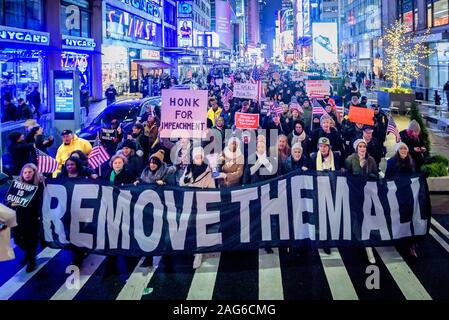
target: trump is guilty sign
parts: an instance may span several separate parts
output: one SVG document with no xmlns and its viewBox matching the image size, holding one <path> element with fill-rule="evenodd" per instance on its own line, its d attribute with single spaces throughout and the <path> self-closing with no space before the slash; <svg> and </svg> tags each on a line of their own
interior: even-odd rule
<svg viewBox="0 0 449 320">
<path fill-rule="evenodd" d="M 200 138 L 204 137 L 207 126 L 207 114 L 208 90 L 182 90 L 162 89 L 162 96 L 161 119 L 161 127 L 160 136 L 163 138 Z"/>
</svg>

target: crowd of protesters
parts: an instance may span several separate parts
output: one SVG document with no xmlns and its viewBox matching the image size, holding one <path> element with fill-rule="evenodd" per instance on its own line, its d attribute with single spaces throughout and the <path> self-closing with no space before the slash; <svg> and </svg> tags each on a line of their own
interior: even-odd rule
<svg viewBox="0 0 449 320">
<path fill-rule="evenodd" d="M 124 132 L 118 120 L 113 119 L 107 128 L 116 130 L 117 134 L 113 139 L 99 141 L 109 153 L 110 160 L 95 170 L 89 167 L 88 156 L 93 146 L 69 130 L 62 131 L 63 142 L 57 151 L 56 158 L 60 165 L 52 177 L 101 179 L 115 186 L 130 184 L 149 184 L 186 186 L 200 188 L 224 188 L 255 183 L 293 172 L 304 172 L 309 170 L 342 172 L 371 179 L 377 179 L 381 176 L 379 166 L 386 153 L 384 145 L 387 133 L 388 118 L 378 105 L 367 105 L 367 99 L 361 97 L 359 89 L 354 85 L 348 93 L 346 107 L 355 106 L 374 109 L 374 125 L 370 126 L 351 122 L 346 115 L 340 113 L 334 99 L 329 95 L 320 101 L 309 98 L 303 81 L 293 81 L 289 73 L 274 71 L 269 67 L 260 69 L 255 77 L 254 70 L 239 70 L 223 81 L 211 78 L 206 88 L 209 92 L 206 139 L 201 141 L 184 138 L 175 141 L 159 138 L 160 108 L 148 108 L 147 113 L 141 120 L 135 122 L 130 132 Z M 46 148 L 54 142 L 52 137 L 44 138 L 40 127 L 33 127 L 27 136 L 16 132 L 11 133 L 9 150 L 14 161 L 13 175 L 19 175 L 21 180 L 43 187 L 43 179 L 36 168 L 36 148 L 46 152 Z M 385 173 L 386 178 L 419 172 L 426 151 L 418 122 L 412 120 L 408 128 L 400 133 L 401 141 L 395 145 L 396 154 L 388 160 Z M 29 271 L 35 268 L 34 256 L 37 244 L 36 231 L 36 221 L 39 217 L 40 205 L 17 209 L 18 221 L 28 221 L 31 226 L 17 229 L 18 245 L 27 252 L 25 258 Z M 257 76 L 263 83 L 262 103 L 256 100 L 245 100 L 232 97 L 233 83 L 254 80 Z M 260 114 L 260 130 L 239 130 L 234 123 L 235 112 Z M 213 144 L 217 165 L 212 166 L 205 151 Z M 193 266 L 197 268 L 201 265 L 202 255 L 196 253 Z M 408 251 L 416 258 L 415 243 L 411 243 Z M 77 251 L 75 255 L 78 265 L 85 253 Z M 375 262 L 372 250 L 367 250 L 369 262 Z M 319 103 L 325 112 L 315 112 L 313 107 Z M 276 135 L 275 140 L 271 139 L 273 131 Z M 36 197 L 42 197 L 42 191 Z"/>
</svg>

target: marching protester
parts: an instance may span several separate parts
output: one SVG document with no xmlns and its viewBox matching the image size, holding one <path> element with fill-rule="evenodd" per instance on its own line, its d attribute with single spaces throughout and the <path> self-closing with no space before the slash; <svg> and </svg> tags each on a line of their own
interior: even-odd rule
<svg viewBox="0 0 449 320">
<path fill-rule="evenodd" d="M 299 170 L 306 171 L 307 171 L 310 165 L 308 160 L 304 153 L 304 149 L 299 141 L 292 145 L 291 152 L 291 154 L 282 165 L 282 174 L 285 174 L 290 172 Z"/>
<path fill-rule="evenodd" d="M 15 202 L 10 205 L 16 209 L 17 221 L 17 226 L 13 229 L 14 241 L 25 253 L 25 256 L 22 262 L 22 265 L 27 265 L 26 272 L 33 272 L 36 267 L 36 253 L 40 238 L 41 222 L 41 212 L 44 186 L 43 183 L 43 177 L 37 170 L 36 165 L 29 163 L 24 165 L 20 173 L 19 181 L 39 187 L 27 207 L 18 206 Z"/>
<path fill-rule="evenodd" d="M 339 171 L 341 167 L 341 153 L 338 151 L 333 151 L 331 145 L 330 140 L 326 137 L 321 137 L 318 141 L 318 152 L 311 153 L 311 169 L 318 171 Z"/>
<path fill-rule="evenodd" d="M 221 168 L 221 172 L 217 178 L 218 179 L 217 184 L 221 187 L 229 187 L 239 185 L 241 178 L 243 174 L 243 170 L 245 161 L 241 148 L 241 142 L 237 137 L 232 137 L 228 142 L 220 158 L 220 159 L 223 164 Z"/>
<path fill-rule="evenodd" d="M 395 150 L 396 152 L 394 156 L 387 160 L 387 166 L 385 174 L 385 179 L 391 179 L 398 176 L 411 175 L 417 172 L 415 163 L 410 153 L 410 150 L 407 144 L 402 141 L 395 144 Z M 418 256 L 416 251 L 417 247 L 416 241 L 413 238 L 408 241 L 408 245 L 409 253 L 413 258 L 417 258 Z M 413 207 L 408 208 L 409 211 L 413 211 Z"/>
<path fill-rule="evenodd" d="M 43 129 L 41 126 L 37 125 L 33 127 L 32 127 L 24 140 L 28 143 L 34 143 L 36 148 L 45 153 L 48 154 L 48 152 L 47 148 L 51 147 L 53 145 L 54 141 L 54 137 L 50 135 L 47 139 L 45 139 L 43 133 Z"/>
<path fill-rule="evenodd" d="M 30 162 L 36 158 L 35 144 L 32 142 L 29 143 L 25 142 L 25 138 L 23 134 L 19 132 L 15 131 L 10 133 L 8 137 L 11 143 L 8 148 L 8 150 L 11 155 L 12 159 L 12 163 L 11 174 L 17 176 L 20 172 L 24 165 Z"/>
<path fill-rule="evenodd" d="M 115 154 L 111 159 L 109 163 L 110 165 L 110 169 L 105 176 L 105 180 L 110 182 L 113 186 L 121 186 L 127 184 L 134 183 L 135 179 L 129 172 L 126 166 L 128 161 L 125 155 L 119 154 Z"/>
<path fill-rule="evenodd" d="M 126 159 L 126 163 L 127 175 L 129 175 L 134 182 L 138 177 L 139 177 L 143 170 L 144 166 L 144 162 L 142 158 L 143 154 L 141 150 L 138 154 L 138 148 L 136 142 L 130 139 L 126 139 L 123 143 L 120 150 L 117 151 L 117 154 L 124 156 Z"/>
<path fill-rule="evenodd" d="M 202 147 L 195 147 L 192 152 L 193 160 L 193 164 L 188 165 L 185 171 L 181 177 L 179 183 L 180 186 L 184 186 L 198 188 L 215 188 L 215 181 L 212 176 L 210 167 L 204 162 L 205 158 L 204 151 Z M 194 255 L 193 268 L 196 269 L 200 267 L 202 263 L 203 254 L 199 253 Z"/>
<path fill-rule="evenodd" d="M 408 128 L 400 132 L 401 141 L 405 143 L 408 146 L 410 154 L 413 159 L 415 163 L 415 168 L 417 172 L 421 172 L 421 167 L 424 162 L 424 156 L 427 151 L 425 144 L 422 138 L 420 125 L 416 120 L 412 120 L 409 124 Z"/>
<path fill-rule="evenodd" d="M 140 183 L 155 183 L 159 185 L 164 185 L 166 184 L 171 185 L 175 185 L 175 177 L 176 167 L 172 166 L 168 166 L 164 161 L 165 150 L 159 150 L 149 158 L 147 167 L 143 170 L 141 176 L 133 183 L 136 185 Z"/>
</svg>

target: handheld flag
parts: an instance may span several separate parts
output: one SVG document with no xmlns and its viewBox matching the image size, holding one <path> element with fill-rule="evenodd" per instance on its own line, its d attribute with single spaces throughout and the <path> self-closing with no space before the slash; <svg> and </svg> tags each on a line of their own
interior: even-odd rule
<svg viewBox="0 0 449 320">
<path fill-rule="evenodd" d="M 57 170 L 58 166 L 58 164 L 57 160 L 49 156 L 40 150 L 36 148 L 37 158 L 37 166 L 38 172 L 43 173 L 52 173 Z"/>
<path fill-rule="evenodd" d="M 95 169 L 99 167 L 104 163 L 108 161 L 110 157 L 108 153 L 105 148 L 101 145 L 96 145 L 91 151 L 88 156 L 88 163 L 91 168 Z"/>
<path fill-rule="evenodd" d="M 389 133 L 393 133 L 395 135 L 396 139 L 396 143 L 400 141 L 401 141 L 400 135 L 396 125 L 393 118 L 390 116 L 388 121 L 387 132 L 387 136 Z"/>
</svg>

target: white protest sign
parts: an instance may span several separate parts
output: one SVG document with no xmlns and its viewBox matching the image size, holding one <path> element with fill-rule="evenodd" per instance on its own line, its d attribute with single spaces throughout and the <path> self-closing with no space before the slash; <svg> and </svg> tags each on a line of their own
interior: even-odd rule
<svg viewBox="0 0 449 320">
<path fill-rule="evenodd" d="M 160 137 L 165 138 L 200 138 L 205 136 L 205 131 L 207 127 L 207 114 L 208 92 L 207 90 L 185 90 L 163 89 L 162 94 L 161 121 L 161 126 Z"/>
<path fill-rule="evenodd" d="M 258 88 L 257 84 L 247 83 L 234 83 L 233 97 L 236 98 L 253 99 L 257 99 L 258 93 Z"/>
<path fill-rule="evenodd" d="M 306 80 L 305 83 L 306 91 L 309 98 L 322 98 L 326 95 L 330 95 L 330 89 L 331 85 L 329 80 Z"/>
</svg>

